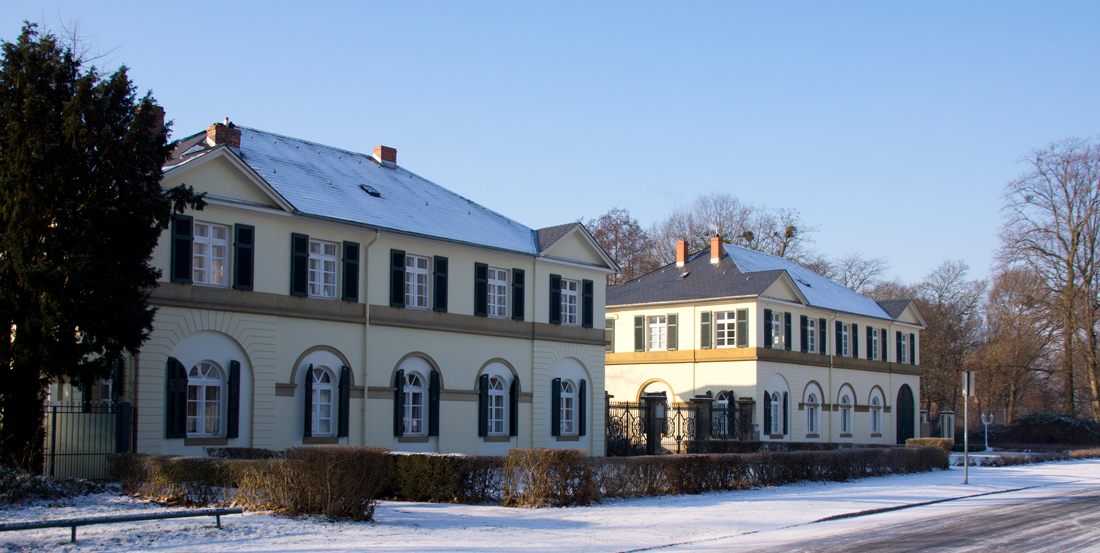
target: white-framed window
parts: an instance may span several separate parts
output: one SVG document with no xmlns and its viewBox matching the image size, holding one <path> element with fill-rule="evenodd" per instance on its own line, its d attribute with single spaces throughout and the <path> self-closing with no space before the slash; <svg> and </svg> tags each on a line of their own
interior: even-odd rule
<svg viewBox="0 0 1100 553">
<path fill-rule="evenodd" d="M 781 422 L 782 412 L 781 397 L 778 392 L 772 392 L 771 397 L 771 409 L 770 434 L 780 434 L 782 427 Z"/>
<path fill-rule="evenodd" d="M 735 347 L 736 343 L 736 312 L 717 312 L 715 315 L 715 343 L 716 347 L 721 348 Z"/>
<path fill-rule="evenodd" d="M 810 393 L 807 397 L 806 405 L 807 423 L 807 434 L 816 434 L 818 431 L 818 415 L 819 403 L 817 395 L 814 393 Z"/>
<path fill-rule="evenodd" d="M 568 380 L 561 380 L 560 410 L 560 435 L 572 435 L 577 433 L 577 429 L 575 424 L 576 400 L 576 390 L 572 381 Z"/>
<path fill-rule="evenodd" d="M 312 416 L 312 436 L 330 436 L 334 434 L 333 419 L 335 391 L 333 373 L 325 367 L 314 367 L 310 375 L 312 379 L 312 396 L 311 400 Z"/>
<path fill-rule="evenodd" d="M 843 434 L 849 434 L 852 432 L 851 427 L 852 420 L 851 419 L 852 413 L 851 398 L 846 392 L 841 396 L 840 405 L 840 411 L 841 425 L 840 432 Z"/>
<path fill-rule="evenodd" d="M 488 315 L 492 317 L 507 318 L 507 297 L 508 271 L 504 269 L 488 268 Z"/>
<path fill-rule="evenodd" d="M 877 397 L 872 397 L 870 406 L 871 424 L 871 434 L 881 434 L 881 419 L 882 407 L 879 398 Z"/>
<path fill-rule="evenodd" d="M 772 312 L 772 343 L 774 349 L 783 349 L 784 327 L 783 313 L 779 312 Z"/>
<path fill-rule="evenodd" d="M 188 436 L 217 436 L 221 434 L 221 420 L 224 377 L 222 370 L 215 363 L 208 361 L 203 361 L 191 368 L 188 374 L 187 409 L 186 430 Z"/>
<path fill-rule="evenodd" d="M 663 315 L 659 316 L 652 316 L 648 317 L 648 351 L 663 351 L 667 349 L 667 317 Z"/>
<path fill-rule="evenodd" d="M 309 245 L 308 280 L 308 292 L 311 297 L 335 298 L 337 286 L 336 276 L 337 266 L 337 243 L 311 239 Z"/>
<path fill-rule="evenodd" d="M 412 255 L 406 255 L 405 288 L 405 306 L 413 308 L 428 308 L 429 261 L 427 257 Z"/>
<path fill-rule="evenodd" d="M 193 283 L 217 286 L 227 286 L 227 262 L 229 242 L 229 230 L 228 226 L 195 221 L 193 232 L 192 279 Z"/>
<path fill-rule="evenodd" d="M 909 362 L 908 351 L 908 338 L 906 333 L 901 333 L 901 346 L 900 350 L 901 356 L 901 363 L 905 364 Z"/>
<path fill-rule="evenodd" d="M 807 351 L 811 353 L 817 353 L 817 320 L 811 318 L 808 320 L 807 331 Z"/>
<path fill-rule="evenodd" d="M 870 334 L 870 340 L 868 346 L 869 350 L 868 351 L 871 360 L 879 360 L 879 332 L 874 330 Z"/>
<path fill-rule="evenodd" d="M 840 340 L 838 355 L 843 356 L 849 356 L 849 338 L 850 324 L 842 324 L 841 327 L 841 342 Z"/>
<path fill-rule="evenodd" d="M 494 376 L 489 379 L 488 401 L 488 435 L 503 435 L 506 433 L 505 424 L 505 387 L 504 380 L 498 376 Z"/>
<path fill-rule="evenodd" d="M 561 279 L 561 324 L 566 325 L 578 325 L 578 281 L 574 280 Z"/>
<path fill-rule="evenodd" d="M 405 435 L 425 435 L 424 425 L 425 397 L 423 379 L 420 375 L 414 372 L 409 372 L 404 375 L 404 411 L 403 422 Z"/>
</svg>

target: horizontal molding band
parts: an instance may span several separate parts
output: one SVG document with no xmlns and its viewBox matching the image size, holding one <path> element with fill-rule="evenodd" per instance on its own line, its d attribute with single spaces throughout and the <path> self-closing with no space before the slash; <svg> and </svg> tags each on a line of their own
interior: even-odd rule
<svg viewBox="0 0 1100 553">
<path fill-rule="evenodd" d="M 366 304 L 324 299 L 302 297 L 253 291 L 244 291 L 221 287 L 159 282 L 157 287 L 150 292 L 149 304 L 157 306 L 207 310 L 284 317 L 366 324 Z"/>
<path fill-rule="evenodd" d="M 375 326 L 385 326 L 510 338 L 583 344 L 587 345 L 606 346 L 603 329 L 587 328 L 578 326 L 537 323 L 508 319 L 439 312 L 424 309 L 402 308 L 370 304 L 370 325 Z"/>
<path fill-rule="evenodd" d="M 720 348 L 689 350 L 606 353 L 605 365 L 700 363 L 751 361 L 765 361 L 824 367 L 830 367 L 830 356 L 810 353 L 764 348 Z M 832 356 L 831 366 L 836 369 L 844 369 L 907 375 L 920 375 L 919 366 L 838 356 Z"/>
</svg>

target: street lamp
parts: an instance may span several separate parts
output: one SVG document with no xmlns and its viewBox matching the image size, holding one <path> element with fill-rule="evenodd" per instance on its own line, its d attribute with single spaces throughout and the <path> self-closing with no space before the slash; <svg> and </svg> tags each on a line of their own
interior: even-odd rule
<svg viewBox="0 0 1100 553">
<path fill-rule="evenodd" d="M 994 414 L 991 412 L 988 416 L 988 420 L 985 414 L 981 415 L 981 420 L 985 428 L 985 447 L 988 452 L 989 447 L 988 444 L 988 426 L 993 423 L 994 418 Z"/>
</svg>

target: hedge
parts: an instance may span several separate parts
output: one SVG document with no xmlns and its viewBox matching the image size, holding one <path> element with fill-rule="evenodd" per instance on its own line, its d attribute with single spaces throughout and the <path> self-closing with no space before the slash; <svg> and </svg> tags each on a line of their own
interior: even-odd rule
<svg viewBox="0 0 1100 553">
<path fill-rule="evenodd" d="M 946 455 L 950 455 L 954 446 L 954 442 L 952 438 L 911 438 L 906 440 L 906 447 L 919 447 L 924 446 L 937 447 L 943 450 Z"/>
</svg>

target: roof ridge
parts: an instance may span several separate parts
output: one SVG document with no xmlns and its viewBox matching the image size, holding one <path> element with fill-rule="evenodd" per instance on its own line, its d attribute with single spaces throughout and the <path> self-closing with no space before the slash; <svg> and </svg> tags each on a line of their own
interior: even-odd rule
<svg viewBox="0 0 1100 553">
<path fill-rule="evenodd" d="M 311 140 L 294 137 L 278 133 L 241 125 L 233 124 L 235 128 L 256 133 L 262 133 L 293 141 L 309 144 L 328 149 L 342 152 L 354 155 L 360 155 L 374 160 L 373 153 L 360 152 L 339 147 L 320 143 Z"/>
</svg>

